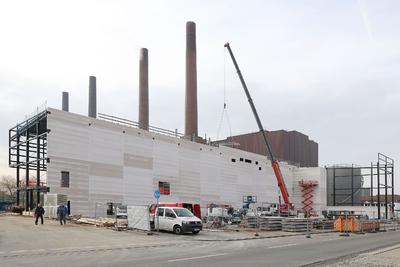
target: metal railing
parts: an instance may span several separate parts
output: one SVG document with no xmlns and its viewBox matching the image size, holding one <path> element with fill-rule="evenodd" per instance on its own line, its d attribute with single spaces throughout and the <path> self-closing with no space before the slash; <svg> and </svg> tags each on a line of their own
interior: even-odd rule
<svg viewBox="0 0 400 267">
<path fill-rule="evenodd" d="M 102 113 L 98 113 L 98 118 L 106 121 L 126 126 L 135 128 L 139 128 L 139 123 L 137 122 L 118 117 Z M 180 133 L 176 130 L 177 131 L 173 131 L 149 125 L 148 131 L 151 132 L 168 136 L 180 138 L 184 136 L 184 134 Z"/>
</svg>

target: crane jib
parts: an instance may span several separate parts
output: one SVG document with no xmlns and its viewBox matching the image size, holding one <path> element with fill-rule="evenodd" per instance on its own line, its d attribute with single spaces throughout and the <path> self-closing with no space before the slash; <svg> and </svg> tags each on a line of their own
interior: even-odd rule
<svg viewBox="0 0 400 267">
<path fill-rule="evenodd" d="M 226 47 L 230 55 L 242 85 L 255 118 L 261 134 L 265 143 L 272 165 L 276 179 L 282 195 L 285 205 L 282 206 L 288 210 L 293 208 L 293 206 L 289 199 L 289 194 L 283 179 L 278 162 L 274 157 L 272 150 L 265 133 L 264 129 L 260 120 L 254 104 L 250 95 L 250 93 L 245 82 L 237 63 L 229 44 L 227 42 L 224 46 Z"/>
</svg>

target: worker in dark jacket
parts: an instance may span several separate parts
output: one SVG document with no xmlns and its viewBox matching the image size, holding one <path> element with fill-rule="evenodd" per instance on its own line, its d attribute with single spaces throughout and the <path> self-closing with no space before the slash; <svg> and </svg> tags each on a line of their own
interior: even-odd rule
<svg viewBox="0 0 400 267">
<path fill-rule="evenodd" d="M 57 209 L 57 214 L 60 221 L 60 225 L 66 224 L 66 217 L 68 212 L 67 207 L 65 207 L 62 203 Z"/>
<path fill-rule="evenodd" d="M 42 207 L 40 203 L 38 203 L 37 208 L 35 210 L 35 216 L 36 218 L 35 223 L 37 226 L 38 222 L 39 217 L 41 220 L 41 224 L 43 224 L 43 216 L 45 212 L 44 208 Z"/>
</svg>

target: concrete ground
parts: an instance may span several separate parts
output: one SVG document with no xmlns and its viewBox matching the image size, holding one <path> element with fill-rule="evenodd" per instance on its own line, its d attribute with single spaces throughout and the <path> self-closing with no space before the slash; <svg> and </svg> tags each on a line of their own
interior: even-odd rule
<svg viewBox="0 0 400 267">
<path fill-rule="evenodd" d="M 61 226 L 55 221 L 46 220 L 44 225 L 35 226 L 32 218 L 9 216 L 0 216 L 0 258 L 1 266 L 77 266 L 202 266 L 206 265 L 223 267 L 228 266 L 294 266 L 338 264 L 343 261 L 343 257 L 356 255 L 382 247 L 399 244 L 400 238 L 400 231 L 342 237 L 335 233 L 326 233 L 314 235 L 309 239 L 302 235 L 273 238 L 251 239 L 241 238 L 248 233 L 219 233 L 223 238 L 212 239 L 215 233 L 208 231 L 195 235 L 176 236 L 169 233 L 149 236 L 142 232 L 136 231 L 117 232 L 109 229 L 69 224 Z M 227 241 L 233 240 L 235 236 L 240 236 L 237 241 Z M 377 254 L 369 257 L 376 258 Z M 253 232 L 247 235 L 252 236 Z"/>
</svg>

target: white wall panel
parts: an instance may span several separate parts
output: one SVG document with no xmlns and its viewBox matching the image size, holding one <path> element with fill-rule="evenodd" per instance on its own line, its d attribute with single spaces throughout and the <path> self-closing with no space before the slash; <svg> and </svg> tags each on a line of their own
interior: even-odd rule
<svg viewBox="0 0 400 267">
<path fill-rule="evenodd" d="M 279 189 L 274 174 L 267 157 L 227 147 L 213 147 L 177 138 L 160 135 L 137 129 L 49 108 L 48 127 L 51 131 L 48 140 L 48 154 L 51 160 L 48 167 L 48 180 L 52 193 L 66 194 L 71 202 L 72 212 L 93 216 L 96 202 L 113 202 L 131 205 L 147 205 L 155 202 L 153 192 L 158 189 L 158 181 L 169 182 L 171 187 L 171 196 L 162 195 L 160 201 L 196 202 L 204 206 L 211 203 L 228 204 L 242 208 L 242 197 L 248 195 L 257 195 L 259 206 L 263 202 L 278 202 Z M 321 180 L 321 189 L 324 188 L 321 177 L 327 175 L 320 168 L 307 171 L 281 162 L 281 169 L 290 195 L 297 204 L 300 200 L 297 184 L 299 177 L 306 176 Z M 71 172 L 71 188 L 60 188 L 60 174 L 62 170 Z M 318 205 L 324 206 L 322 199 L 327 196 L 320 192 L 316 197 Z M 251 164 L 240 160 L 240 158 L 251 160 Z"/>
<path fill-rule="evenodd" d="M 153 194 L 154 190 L 153 177 L 153 171 L 144 169 L 133 168 L 129 167 L 125 167 L 124 169 L 123 188 L 124 204 L 131 205 L 135 204 L 136 205 L 147 205 L 154 199 Z"/>
</svg>

